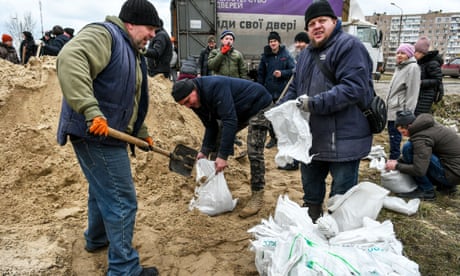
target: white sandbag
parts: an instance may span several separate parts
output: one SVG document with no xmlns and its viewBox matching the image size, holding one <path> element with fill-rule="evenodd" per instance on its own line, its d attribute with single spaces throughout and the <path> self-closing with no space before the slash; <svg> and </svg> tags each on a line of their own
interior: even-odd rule
<svg viewBox="0 0 460 276">
<path fill-rule="evenodd" d="M 336 236 L 339 232 L 339 228 L 337 223 L 333 217 L 328 214 L 325 214 L 325 215 L 318 218 L 316 222 L 319 232 L 324 235 L 324 237 L 328 239 Z"/>
<path fill-rule="evenodd" d="M 384 199 L 383 206 L 384 208 L 410 216 L 416 213 L 419 207 L 420 203 L 420 199 L 416 198 L 417 199 L 412 199 L 407 202 L 403 199 L 398 197 L 386 196 Z"/>
<path fill-rule="evenodd" d="M 380 171 L 384 171 L 386 163 L 386 161 L 384 157 L 380 157 L 378 158 L 372 158 L 369 164 L 369 168 L 372 168 L 376 169 Z"/>
<path fill-rule="evenodd" d="M 306 164 L 310 163 L 312 156 L 308 155 L 312 144 L 312 138 L 309 126 L 309 113 L 303 112 L 296 105 L 295 99 L 284 103 L 265 112 L 264 114 L 267 119 L 271 121 L 274 130 L 277 138 L 277 144 L 278 152 L 275 157 L 275 161 L 277 165 L 283 167 L 288 164 L 292 163 L 294 159 Z"/>
<path fill-rule="evenodd" d="M 312 224 L 305 212 L 306 208 L 301 208 L 298 204 L 293 202 L 286 196 L 279 196 L 275 212 L 276 220 L 271 217 L 248 231 L 254 235 L 257 240 L 251 241 L 251 250 L 255 251 L 255 257 L 256 267 L 260 275 L 274 276 L 339 275 L 399 275 L 416 276 L 420 275 L 417 264 L 402 255 L 402 244 L 396 239 L 393 226 L 389 220 L 381 224 L 369 218 L 363 218 L 362 222 L 363 228 L 342 232 L 328 242 L 317 230 L 318 224 Z"/>
<path fill-rule="evenodd" d="M 328 209 L 331 213 L 331 215 L 337 223 L 340 231 L 345 231 L 361 227 L 363 218 L 368 217 L 372 219 L 376 219 L 383 205 L 383 200 L 385 196 L 389 194 L 389 191 L 376 184 L 369 182 L 361 182 L 342 195 L 336 195 L 330 198 L 328 202 Z"/>
<path fill-rule="evenodd" d="M 390 171 L 381 171 L 381 185 L 385 188 L 395 193 L 407 193 L 413 191 L 417 188 L 417 184 L 412 176 L 402 173 L 397 170 Z"/>
<path fill-rule="evenodd" d="M 194 208 L 198 208 L 202 212 L 211 216 L 213 216 L 233 210 L 237 203 L 237 199 L 232 200 L 232 195 L 227 185 L 223 172 L 221 172 L 216 175 L 214 162 L 206 159 L 199 159 L 196 165 L 196 182 L 202 185 L 195 188 L 195 193 L 194 198 L 191 199 L 189 206 L 189 210 L 193 210 Z"/>
</svg>

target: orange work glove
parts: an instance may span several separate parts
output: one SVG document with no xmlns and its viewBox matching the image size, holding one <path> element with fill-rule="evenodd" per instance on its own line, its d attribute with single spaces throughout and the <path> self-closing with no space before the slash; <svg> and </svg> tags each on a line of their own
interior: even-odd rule
<svg viewBox="0 0 460 276">
<path fill-rule="evenodd" d="M 148 143 L 149 147 L 149 149 L 152 149 L 154 144 L 153 139 L 153 138 L 149 136 L 150 137 L 145 138 L 144 140 Z"/>
<path fill-rule="evenodd" d="M 108 126 L 107 121 L 105 118 L 98 116 L 99 117 L 95 117 L 92 121 L 92 123 L 89 129 L 89 132 L 94 135 L 107 136 L 108 134 Z"/>
<path fill-rule="evenodd" d="M 221 49 L 221 53 L 224 54 L 226 54 L 231 50 L 232 46 L 230 45 L 224 45 Z"/>
</svg>

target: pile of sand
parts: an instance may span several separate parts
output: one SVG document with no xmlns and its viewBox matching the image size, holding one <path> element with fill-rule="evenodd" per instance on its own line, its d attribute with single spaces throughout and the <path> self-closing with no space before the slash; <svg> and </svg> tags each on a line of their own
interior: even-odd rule
<svg viewBox="0 0 460 276">
<path fill-rule="evenodd" d="M 86 224 L 87 186 L 70 144 L 61 147 L 57 144 L 55 136 L 62 97 L 55 70 L 53 58 L 47 57 L 34 61 L 26 67 L 0 60 L 0 119 L 2 123 L 0 142 L 2 157 L 0 161 L 0 192 L 2 196 L 0 203 L 0 271 L 2 275 L 104 275 L 107 267 L 106 251 L 94 254 L 90 254 L 83 250 L 84 244 L 83 234 Z M 214 217 L 188 210 L 188 205 L 193 195 L 195 184 L 194 179 L 181 176 L 168 170 L 168 158 L 156 153 L 137 151 L 137 158 L 132 158 L 132 168 L 138 194 L 138 212 L 134 240 L 134 245 L 139 251 L 142 265 L 157 265 L 162 275 L 257 275 L 253 252 L 248 250 L 251 236 L 246 231 L 273 213 L 278 196 L 287 193 L 292 199 L 300 203 L 303 192 L 299 181 L 299 172 L 282 172 L 276 169 L 273 159 L 276 149 L 267 150 L 267 169 L 266 206 L 259 214 L 247 219 L 239 219 L 238 212 L 250 197 L 249 178 L 249 163 L 247 159 L 238 161 L 231 159 L 225 175 L 234 198 L 239 198 L 239 203 L 233 212 Z M 190 110 L 174 103 L 170 95 L 171 82 L 161 77 L 149 78 L 150 106 L 147 122 L 157 146 L 170 151 L 179 143 L 198 149 L 203 131 L 202 124 Z"/>
</svg>

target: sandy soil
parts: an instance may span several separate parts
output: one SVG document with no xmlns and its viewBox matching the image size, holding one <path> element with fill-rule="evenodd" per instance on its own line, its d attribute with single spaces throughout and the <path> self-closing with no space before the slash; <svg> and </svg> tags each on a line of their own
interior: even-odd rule
<svg viewBox="0 0 460 276">
<path fill-rule="evenodd" d="M 1 149 L 0 170 L 0 275 L 104 275 L 107 267 L 107 251 L 89 255 L 84 249 L 83 232 L 86 226 L 87 183 L 82 174 L 70 144 L 61 147 L 57 144 L 55 136 L 62 97 L 52 58 L 45 57 L 26 67 L 16 65 L 0 60 L 0 114 L 1 126 L 0 145 Z M 158 267 L 162 275 L 258 275 L 254 262 L 254 254 L 249 249 L 251 235 L 246 231 L 274 212 L 277 196 L 287 193 L 292 200 L 300 202 L 302 195 L 298 172 L 282 172 L 276 169 L 273 159 L 276 149 L 267 150 L 267 184 L 265 196 L 266 205 L 259 214 L 247 219 L 239 219 L 238 212 L 250 197 L 249 178 L 249 161 L 245 159 L 239 161 L 231 159 L 225 175 L 234 198 L 240 198 L 234 211 L 213 218 L 196 211 L 188 211 L 188 205 L 193 195 L 195 184 L 194 178 L 187 178 L 168 170 L 168 158 L 156 153 L 137 151 L 137 157 L 132 159 L 132 168 L 137 190 L 139 207 L 134 238 L 134 247 L 139 251 L 142 265 L 154 265 Z M 171 83 L 163 78 L 149 78 L 151 99 L 147 122 L 157 146 L 170 151 L 179 143 L 198 149 L 203 131 L 201 123 L 191 111 L 174 103 L 170 95 Z"/>
<path fill-rule="evenodd" d="M 107 251 L 91 254 L 85 251 L 83 233 L 86 226 L 87 185 L 70 144 L 58 146 L 55 136 L 62 97 L 55 70 L 55 59 L 47 57 L 33 61 L 26 67 L 15 65 L 0 59 L 0 185 L 0 275 L 104 275 L 107 268 Z M 274 161 L 275 149 L 266 150 L 266 205 L 260 213 L 247 219 L 239 219 L 238 214 L 250 197 L 249 176 L 249 161 L 245 158 L 241 160 L 230 159 L 225 175 L 233 197 L 240 199 L 234 211 L 213 217 L 187 209 L 196 185 L 193 177 L 185 177 L 168 170 L 168 158 L 156 153 L 137 151 L 137 157 L 132 159 L 132 168 L 138 196 L 138 212 L 133 243 L 140 253 L 141 263 L 148 266 L 156 265 L 162 275 L 214 275 L 258 275 L 254 262 L 254 253 L 249 250 L 251 235 L 246 231 L 274 213 L 278 196 L 287 193 L 290 199 L 300 203 L 303 194 L 298 171 L 290 172 L 277 170 Z M 394 219 L 397 237 L 401 237 L 409 257 L 419 263 L 424 275 L 457 275 L 458 269 L 458 223 L 459 211 L 458 197 L 439 197 L 436 203 L 424 203 L 418 215 L 411 218 L 385 212 L 383 219 Z M 171 82 L 161 77 L 149 78 L 151 101 L 147 122 L 157 146 L 170 151 L 179 143 L 198 149 L 203 131 L 201 123 L 190 110 L 174 103 L 170 94 Z M 458 125 L 460 97 L 456 97 L 437 111 Z M 359 178 L 378 183 L 379 173 L 375 170 L 368 170 L 368 161 L 362 161 Z M 374 136 L 374 144 L 387 146 L 387 133 Z M 457 91 L 457 86 L 449 86 L 448 90 Z M 448 271 L 439 274 L 433 271 Z"/>
</svg>

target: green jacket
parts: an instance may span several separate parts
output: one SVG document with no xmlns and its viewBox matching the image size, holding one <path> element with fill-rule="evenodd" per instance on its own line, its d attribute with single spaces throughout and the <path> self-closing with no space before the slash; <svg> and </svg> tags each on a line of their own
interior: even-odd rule
<svg viewBox="0 0 460 276">
<path fill-rule="evenodd" d="M 104 68 L 109 64 L 112 52 L 111 53 L 112 38 L 108 30 L 103 26 L 95 24 L 89 24 L 82 29 L 72 40 L 63 47 L 58 56 L 56 65 L 57 69 L 58 77 L 63 95 L 66 101 L 73 110 L 84 115 L 88 122 L 97 116 L 104 116 L 99 107 L 99 104 L 93 93 L 93 81 Z M 133 108 L 133 115 L 125 132 L 132 133 L 134 124 L 137 118 L 138 110 L 138 103 L 140 99 L 141 92 L 142 74 L 140 66 L 140 60 L 141 56 L 138 52 L 137 56 L 136 91 L 136 97 L 135 104 Z M 119 26 L 126 31 L 123 23 L 118 17 L 112 16 L 107 16 L 105 21 L 109 21 Z M 137 136 L 141 138 L 145 138 L 149 136 L 146 125 L 142 124 Z"/>
<path fill-rule="evenodd" d="M 214 75 L 220 75 L 238 78 L 242 78 L 247 79 L 247 75 L 248 71 L 244 58 L 243 54 L 237 50 L 232 48 L 229 52 L 225 55 L 221 53 L 220 49 L 213 49 L 210 53 L 208 59 L 208 69 L 213 71 Z"/>
</svg>

